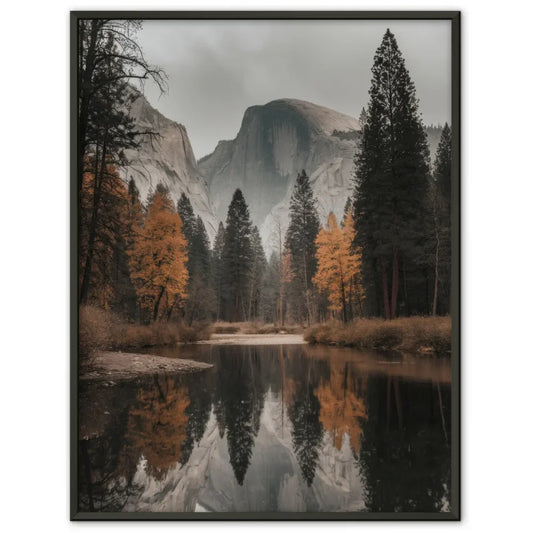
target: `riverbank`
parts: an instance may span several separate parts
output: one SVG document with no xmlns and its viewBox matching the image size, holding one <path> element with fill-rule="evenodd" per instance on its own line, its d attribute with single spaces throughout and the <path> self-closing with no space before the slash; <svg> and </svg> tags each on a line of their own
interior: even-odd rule
<svg viewBox="0 0 533 533">
<path fill-rule="evenodd" d="M 307 344 L 302 335 L 300 334 L 241 334 L 232 333 L 228 334 L 212 334 L 208 340 L 199 341 L 195 344 L 222 345 L 294 345 Z"/>
<path fill-rule="evenodd" d="M 305 331 L 304 339 L 311 344 L 323 344 L 352 347 L 375 350 L 391 350 L 429 355 L 451 355 L 451 317 L 409 317 L 386 321 L 382 319 L 360 319 L 355 322 L 347 324 L 335 321 L 314 325 Z"/>
<path fill-rule="evenodd" d="M 163 357 L 146 354 L 141 354 L 118 352 L 96 352 L 92 357 L 90 365 L 81 365 L 80 380 L 111 380 L 115 381 L 132 379 L 150 375 L 182 374 L 202 371 L 214 367 L 211 364 L 190 360 Z"/>
<path fill-rule="evenodd" d="M 192 343 L 209 338 L 210 334 L 210 326 L 203 324 L 195 324 L 191 326 L 169 322 L 157 322 L 147 325 L 132 324 L 125 321 L 112 312 L 89 306 L 82 306 L 80 310 L 79 323 L 79 350 L 82 361 L 92 362 L 94 356 L 97 352 L 134 351 L 139 349 L 160 346 Z"/>
</svg>

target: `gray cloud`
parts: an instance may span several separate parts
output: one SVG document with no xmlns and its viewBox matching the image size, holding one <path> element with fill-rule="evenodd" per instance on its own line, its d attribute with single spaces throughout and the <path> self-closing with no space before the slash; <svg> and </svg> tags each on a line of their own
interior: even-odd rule
<svg viewBox="0 0 533 533">
<path fill-rule="evenodd" d="M 387 27 L 395 34 L 416 88 L 424 121 L 428 124 L 451 121 L 451 29 L 449 21 L 177 21 L 145 21 L 138 37 L 147 59 L 164 68 L 169 77 L 169 92 L 161 97 L 154 86 L 147 84 L 145 92 L 150 102 L 166 116 L 186 125 L 197 158 L 212 152 L 218 140 L 235 138 L 246 107 L 285 97 L 304 99 L 355 116 L 367 102 L 373 56 Z"/>
</svg>

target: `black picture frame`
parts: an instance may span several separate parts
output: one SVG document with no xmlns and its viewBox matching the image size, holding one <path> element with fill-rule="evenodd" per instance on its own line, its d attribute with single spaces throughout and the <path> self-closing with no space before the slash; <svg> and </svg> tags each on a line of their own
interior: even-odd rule
<svg viewBox="0 0 533 533">
<path fill-rule="evenodd" d="M 461 183 L 460 175 L 461 163 L 461 11 L 107 11 L 70 11 L 70 171 L 71 175 L 70 188 L 70 517 L 71 521 L 188 520 L 298 520 L 427 521 L 459 521 L 461 517 L 461 313 Z M 381 512 L 306 512 L 244 513 L 240 512 L 208 513 L 168 512 L 79 512 L 78 507 L 78 430 L 79 426 L 78 379 L 79 368 L 78 363 L 78 200 L 79 196 L 77 175 L 78 164 L 77 105 L 78 93 L 77 70 L 77 35 L 78 21 L 86 18 L 136 19 L 151 20 L 164 19 L 187 20 L 370 20 L 449 20 L 451 24 L 452 66 L 452 191 L 452 321 L 452 355 L 451 360 L 452 382 L 451 495 L 451 510 L 445 513 Z"/>
</svg>

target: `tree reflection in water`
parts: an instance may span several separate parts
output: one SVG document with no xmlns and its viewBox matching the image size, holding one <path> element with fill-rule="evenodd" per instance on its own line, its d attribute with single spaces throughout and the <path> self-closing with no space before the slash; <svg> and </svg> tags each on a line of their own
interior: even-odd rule
<svg viewBox="0 0 533 533">
<path fill-rule="evenodd" d="M 153 498 L 168 511 L 191 509 L 211 483 L 221 483 L 230 500 L 248 495 L 242 506 L 260 508 L 262 500 L 252 501 L 263 482 L 268 485 L 268 508 L 301 509 L 340 510 L 336 505 L 373 511 L 445 511 L 450 498 L 450 437 L 451 433 L 449 363 L 434 361 L 404 365 L 375 354 L 363 354 L 350 350 L 292 346 L 203 346 L 193 357 L 215 364 L 214 370 L 191 375 L 158 377 L 108 386 L 95 384 L 82 384 L 79 460 L 80 510 L 105 511 L 136 510 L 140 500 Z M 264 455 L 269 445 L 279 450 L 268 458 L 280 463 L 268 465 L 268 476 L 256 468 L 263 458 L 253 451 L 259 446 Z M 164 496 L 182 490 L 183 507 L 165 506 Z M 233 479 L 227 478 L 222 460 L 226 461 Z M 297 481 L 286 494 L 288 479 Z M 228 502 L 217 503 L 223 511 Z"/>
</svg>

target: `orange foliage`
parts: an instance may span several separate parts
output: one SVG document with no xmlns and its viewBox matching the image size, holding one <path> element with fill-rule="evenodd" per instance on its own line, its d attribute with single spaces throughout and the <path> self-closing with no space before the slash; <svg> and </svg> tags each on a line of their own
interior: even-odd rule
<svg viewBox="0 0 533 533">
<path fill-rule="evenodd" d="M 187 261 L 187 243 L 182 231 L 182 222 L 179 216 L 173 209 L 171 201 L 165 193 L 156 192 L 149 207 L 143 227 L 138 227 L 130 257 L 131 278 L 143 308 L 149 309 L 152 317 L 155 321 L 162 310 L 171 308 L 178 297 L 185 298 L 188 278 Z"/>
<path fill-rule="evenodd" d="M 160 480 L 166 472 L 180 461 L 182 445 L 186 438 L 186 431 L 188 420 L 186 410 L 190 402 L 187 388 L 182 385 L 176 386 L 174 379 L 169 377 L 164 378 L 158 377 L 158 386 L 146 390 L 140 389 L 135 407 L 130 410 L 126 438 L 127 445 L 124 447 L 121 469 L 125 474 L 134 470 L 141 455 L 147 460 L 147 472 Z"/>
<path fill-rule="evenodd" d="M 330 213 L 326 227 L 321 229 L 316 239 L 317 251 L 317 272 L 313 281 L 320 291 L 327 294 L 330 311 L 341 311 L 349 297 L 364 298 L 362 286 L 358 280 L 361 270 L 361 250 L 352 250 L 352 243 L 356 232 L 352 215 L 348 214 L 343 228 L 339 228 L 334 214 Z"/>
<path fill-rule="evenodd" d="M 91 229 L 94 225 L 94 247 L 91 274 L 91 287 L 90 298 L 92 302 L 105 309 L 109 308 L 115 296 L 115 264 L 113 260 L 115 251 L 122 236 L 127 208 L 127 191 L 114 166 L 108 163 L 103 173 L 105 178 L 97 185 L 94 172 L 90 161 L 86 159 L 85 164 L 87 170 L 83 173 L 83 177 L 80 194 L 80 248 L 79 252 L 80 262 L 80 277 L 84 271 Z M 95 214 L 94 209 L 95 195 L 97 195 L 99 206 Z"/>
<path fill-rule="evenodd" d="M 360 419 L 367 419 L 366 407 L 362 395 L 355 385 L 354 376 L 348 375 L 352 372 L 347 365 L 331 363 L 330 380 L 320 385 L 317 390 L 317 396 L 320 402 L 320 421 L 325 430 L 332 435 L 335 447 L 340 450 L 342 445 L 342 436 L 347 433 L 350 439 L 351 446 L 359 455 L 362 433 Z"/>
</svg>

